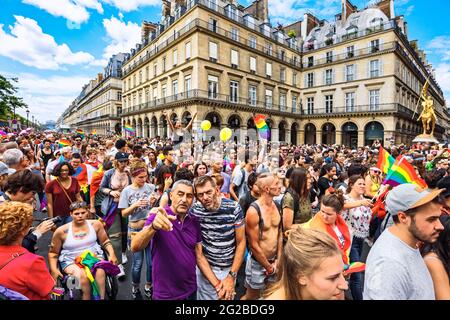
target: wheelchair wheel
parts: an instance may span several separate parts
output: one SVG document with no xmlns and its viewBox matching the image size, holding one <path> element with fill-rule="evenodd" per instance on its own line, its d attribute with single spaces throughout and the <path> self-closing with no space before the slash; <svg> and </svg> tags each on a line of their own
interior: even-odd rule
<svg viewBox="0 0 450 320">
<path fill-rule="evenodd" d="M 116 300 L 116 297 L 118 293 L 118 282 L 116 277 L 114 276 L 107 275 L 106 277 L 105 286 L 105 290 L 106 296 L 108 300 Z"/>
</svg>

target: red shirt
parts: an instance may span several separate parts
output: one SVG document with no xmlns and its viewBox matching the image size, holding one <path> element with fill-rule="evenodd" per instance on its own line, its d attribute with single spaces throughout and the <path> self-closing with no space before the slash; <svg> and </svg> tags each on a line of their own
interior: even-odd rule
<svg viewBox="0 0 450 320">
<path fill-rule="evenodd" d="M 55 180 L 48 182 L 45 188 L 45 192 L 52 194 L 53 198 L 53 205 L 54 217 L 59 216 L 68 216 L 70 213 L 70 209 L 69 209 L 71 202 L 65 194 L 62 188 L 56 179 Z M 72 180 L 70 187 L 66 191 L 73 203 L 77 200 L 76 195 L 80 193 L 80 186 L 78 182 L 75 178 L 71 178 Z"/>
<path fill-rule="evenodd" d="M 31 300 L 49 300 L 49 295 L 55 285 L 55 282 L 48 270 L 44 259 L 42 256 L 36 255 L 29 252 L 24 248 L 20 246 L 4 246 L 0 245 L 0 265 L 6 262 L 10 259 L 12 254 L 19 253 L 25 253 L 8 263 L 3 269 L 0 270 L 0 285 L 20 293 L 22 294 Z"/>
</svg>

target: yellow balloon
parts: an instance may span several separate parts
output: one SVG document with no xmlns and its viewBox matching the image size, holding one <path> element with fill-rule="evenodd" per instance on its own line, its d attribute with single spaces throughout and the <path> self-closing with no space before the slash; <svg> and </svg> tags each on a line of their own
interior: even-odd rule
<svg viewBox="0 0 450 320">
<path fill-rule="evenodd" d="M 232 130 L 228 128 L 223 128 L 220 132 L 220 140 L 225 142 L 226 141 L 230 139 L 232 135 Z"/>
<path fill-rule="evenodd" d="M 209 120 L 205 120 L 201 122 L 201 128 L 203 131 L 207 131 L 211 129 L 211 122 Z"/>
</svg>

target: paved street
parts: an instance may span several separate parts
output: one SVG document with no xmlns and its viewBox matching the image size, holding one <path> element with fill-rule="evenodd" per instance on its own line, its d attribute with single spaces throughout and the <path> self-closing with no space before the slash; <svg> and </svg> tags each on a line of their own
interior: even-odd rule
<svg viewBox="0 0 450 320">
<path fill-rule="evenodd" d="M 119 290 L 117 300 L 132 300 L 131 289 L 131 253 L 127 252 L 128 263 L 124 265 L 126 274 L 125 278 L 119 281 Z M 44 256 L 48 264 L 48 248 L 51 240 L 52 232 L 49 232 L 41 237 L 38 242 L 38 249 L 36 253 L 40 255 Z M 238 276 L 238 283 L 236 293 L 237 291 L 236 299 L 239 299 L 244 293 L 243 281 L 244 277 L 244 270 L 242 267 Z M 47 217 L 46 213 L 38 212 L 34 212 L 35 220 L 41 220 Z M 141 275 L 142 282 L 141 283 L 141 291 L 143 295 L 143 291 L 145 282 L 145 268 L 143 268 Z M 38 224 L 38 221 L 35 221 L 34 225 Z"/>
</svg>

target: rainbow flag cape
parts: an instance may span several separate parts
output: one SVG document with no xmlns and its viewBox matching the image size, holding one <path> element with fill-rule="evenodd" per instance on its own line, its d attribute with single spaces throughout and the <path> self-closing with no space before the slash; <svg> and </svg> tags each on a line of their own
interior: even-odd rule
<svg viewBox="0 0 450 320">
<path fill-rule="evenodd" d="M 125 131 L 128 132 L 133 135 L 135 134 L 135 130 L 129 125 L 125 125 L 124 128 Z"/>
<path fill-rule="evenodd" d="M 414 168 L 403 156 L 399 156 L 395 161 L 390 170 L 386 178 L 383 182 L 383 184 L 387 184 L 393 187 L 406 183 L 411 183 L 416 185 L 424 189 L 428 188 L 426 182 L 417 175 Z"/>
<path fill-rule="evenodd" d="M 92 291 L 91 292 L 91 296 L 93 300 L 100 300 L 100 295 L 98 286 L 93 275 L 92 274 L 91 270 L 94 266 L 96 263 L 100 261 L 90 250 L 86 250 L 75 259 L 75 263 L 81 268 L 85 270 L 86 275 L 91 284 Z"/>
<path fill-rule="evenodd" d="M 60 139 L 58 143 L 59 147 L 62 148 L 67 146 L 71 146 L 72 145 L 70 141 L 66 139 Z"/>
<path fill-rule="evenodd" d="M 384 148 L 380 146 L 379 151 L 378 161 L 377 166 L 384 174 L 388 174 L 388 173 L 395 161 L 394 157 L 391 156 Z"/>
<path fill-rule="evenodd" d="M 270 130 L 266 122 L 265 123 L 266 116 L 261 114 L 258 114 L 254 116 L 254 121 L 260 137 L 263 139 L 268 140 L 270 136 Z"/>
<path fill-rule="evenodd" d="M 77 128 L 76 133 L 82 137 L 83 140 L 85 138 L 85 134 L 83 130 L 79 129 L 78 130 Z"/>
</svg>

